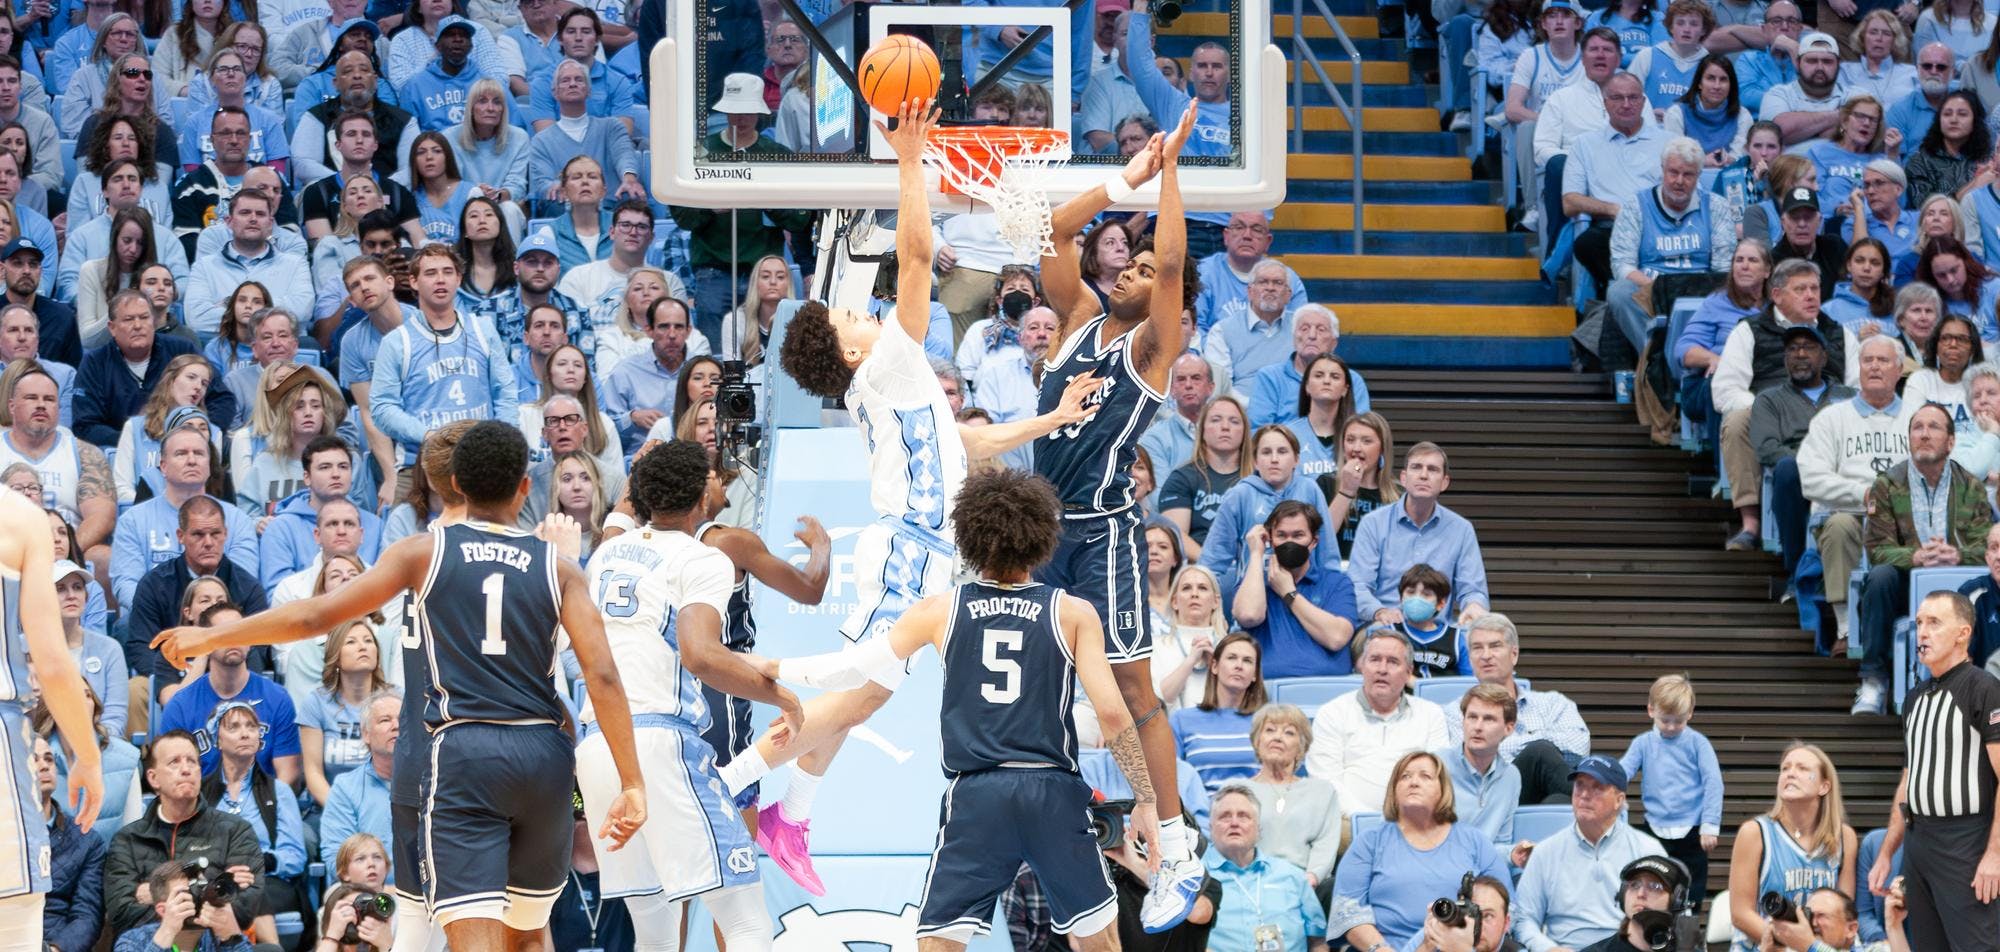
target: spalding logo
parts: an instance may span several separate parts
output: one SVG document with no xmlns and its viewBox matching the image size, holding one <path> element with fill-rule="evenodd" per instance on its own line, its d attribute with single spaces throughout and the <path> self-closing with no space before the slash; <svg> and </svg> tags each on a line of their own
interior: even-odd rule
<svg viewBox="0 0 2000 952">
<path fill-rule="evenodd" d="M 915 952 L 918 946 L 915 934 L 920 909 L 914 904 L 906 904 L 899 915 L 876 909 L 842 909 L 823 913 L 808 905 L 795 908 L 779 917 L 780 932 L 773 938 L 772 952 L 825 952 L 830 949 L 845 949 L 856 943 L 881 945 L 891 952 Z"/>
</svg>

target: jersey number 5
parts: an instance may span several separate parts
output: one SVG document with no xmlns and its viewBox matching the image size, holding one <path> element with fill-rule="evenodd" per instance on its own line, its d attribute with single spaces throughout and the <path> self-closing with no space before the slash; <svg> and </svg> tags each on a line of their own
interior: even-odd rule
<svg viewBox="0 0 2000 952">
<path fill-rule="evenodd" d="M 1020 698 L 1022 667 L 1016 659 L 1000 657 L 1000 651 L 1004 646 L 1010 654 L 1018 654 L 1023 646 L 1023 633 L 1017 630 L 985 629 L 983 633 L 982 660 L 988 671 L 1000 675 L 1000 684 L 982 683 L 980 687 L 981 694 L 985 701 L 994 704 L 1011 704 Z"/>
</svg>

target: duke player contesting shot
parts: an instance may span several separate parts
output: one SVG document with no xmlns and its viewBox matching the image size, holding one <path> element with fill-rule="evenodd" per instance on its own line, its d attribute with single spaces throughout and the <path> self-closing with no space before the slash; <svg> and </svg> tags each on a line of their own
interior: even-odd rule
<svg viewBox="0 0 2000 952">
<path fill-rule="evenodd" d="M 1161 866 L 1147 895 L 1141 917 L 1147 932 L 1165 931 L 1185 919 L 1197 898 L 1205 870 L 1191 849 L 1192 834 L 1183 821 L 1175 777 L 1175 743 L 1151 678 L 1145 548 L 1130 473 L 1140 439 L 1163 401 L 1171 365 L 1186 349 L 1180 318 L 1199 285 L 1185 258 L 1187 234 L 1176 164 L 1197 119 L 1192 104 L 1172 133 L 1155 136 L 1118 177 L 1065 203 L 1052 214 L 1054 255 L 1043 259 L 1044 292 L 1059 317 L 1058 344 L 1041 366 L 1040 406 L 1050 407 L 1071 380 L 1088 374 L 1103 381 L 1084 421 L 1054 431 L 1035 443 L 1034 469 L 1054 485 L 1062 503 L 1062 539 L 1052 559 L 1035 570 L 1039 581 L 1065 589 L 1090 602 L 1102 617 L 1106 652 L 1125 703 L 1137 720 L 1154 788 L 1160 793 Z M 1104 309 L 1081 277 L 1075 238 L 1091 221 L 1157 174 L 1160 178 L 1160 200 L 1151 247 L 1141 242 L 1117 279 Z"/>
<path fill-rule="evenodd" d="M 0 591 L 0 770 L 6 770 L 17 795 L 0 802 L 0 949 L 42 949 L 43 897 L 50 887 L 51 859 L 46 826 L 36 804 L 24 705 L 31 694 L 29 655 L 42 697 L 70 751 L 70 798 L 78 828 L 88 833 L 104 800 L 99 751 L 92 729 L 91 704 L 76 664 L 68 650 L 60 622 L 52 571 L 54 549 L 48 520 L 39 508 L 15 492 L 0 495 Z"/>
<path fill-rule="evenodd" d="M 1087 602 L 1031 579 L 1031 572 L 1055 550 L 1060 534 L 1057 497 L 1044 479 L 1017 471 L 1003 470 L 973 475 L 956 497 L 961 559 L 977 579 L 920 601 L 905 612 L 888 633 L 837 653 L 796 659 L 756 659 L 764 673 L 822 688 L 844 689 L 897 669 L 925 645 L 935 645 L 944 669 L 940 734 L 943 768 L 950 781 L 941 806 L 941 827 L 926 880 L 917 933 L 920 952 L 957 952 L 977 933 L 988 931 L 995 903 L 1026 863 L 1033 865 L 1056 929 L 1085 951 L 1118 949 L 1116 896 L 1088 822 L 1092 789 L 1078 774 L 1072 695 L 1079 684 L 1090 700 L 1115 759 L 1134 790 L 1133 833 L 1147 847 L 1157 845 L 1156 798 L 1134 724 L 1105 657 L 1102 628 Z"/>
<path fill-rule="evenodd" d="M 672 441 L 643 452 L 634 463 L 627 491 L 640 525 L 599 546 L 585 573 L 606 622 L 606 636 L 631 694 L 636 742 L 643 764 L 654 779 L 648 794 L 649 824 L 625 850 L 599 858 L 603 895 L 625 898 L 638 942 L 647 950 L 676 950 L 685 899 L 701 895 L 730 950 L 762 952 L 771 948 L 772 929 L 759 882 L 753 840 L 716 775 L 716 752 L 702 736 L 713 716 L 704 689 L 775 705 L 795 729 L 801 710 L 797 697 L 761 674 L 722 641 L 723 620 L 731 599 L 735 570 L 728 556 L 693 537 L 711 475 L 706 450 L 694 441 Z M 590 705 L 581 713 L 582 737 L 577 752 L 579 787 L 591 822 L 601 823 L 620 790 L 617 772 Z"/>
<path fill-rule="evenodd" d="M 484 420 L 466 430 L 453 453 L 453 484 L 466 497 L 466 520 L 399 541 L 368 572 L 333 592 L 212 629 L 171 628 L 154 642 L 178 666 L 217 647 L 295 642 L 363 616 L 406 591 L 414 593 L 413 632 L 421 638 L 425 672 L 422 724 L 403 724 L 405 734 L 422 728 L 430 750 L 418 778 L 424 802 L 420 875 L 427 905 L 454 949 L 540 949 L 540 932 L 568 874 L 571 802 L 562 784 L 549 781 L 574 772 L 574 752 L 561 728 L 567 709 L 554 687 L 557 625 L 566 631 L 583 670 L 591 706 L 614 759 L 621 789 L 598 832 L 616 851 L 645 823 L 646 806 L 627 702 L 581 570 L 546 543 L 510 528 L 529 489 L 526 440 L 512 425 Z"/>
</svg>

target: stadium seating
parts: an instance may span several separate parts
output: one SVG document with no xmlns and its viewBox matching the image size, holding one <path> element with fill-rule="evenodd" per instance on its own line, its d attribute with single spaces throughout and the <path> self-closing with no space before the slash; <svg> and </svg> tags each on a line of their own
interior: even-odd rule
<svg viewBox="0 0 2000 952">
<path fill-rule="evenodd" d="M 1267 688 L 1272 702 L 1297 705 L 1310 717 L 1325 703 L 1359 688 L 1363 680 L 1357 675 L 1340 676 L 1281 678 L 1267 680 Z"/>
</svg>

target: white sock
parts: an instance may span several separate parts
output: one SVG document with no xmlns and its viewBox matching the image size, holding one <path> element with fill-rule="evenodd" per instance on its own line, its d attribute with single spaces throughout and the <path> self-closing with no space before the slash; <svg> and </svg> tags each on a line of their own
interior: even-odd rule
<svg viewBox="0 0 2000 952">
<path fill-rule="evenodd" d="M 1182 816 L 1176 816 L 1163 820 L 1159 823 L 1162 857 L 1164 862 L 1181 862 L 1191 858 L 1191 848 L 1189 831 Z"/>
<path fill-rule="evenodd" d="M 780 805 L 783 817 L 794 822 L 802 822 L 810 818 L 812 805 L 823 776 L 813 775 L 796 765 Z"/>
<path fill-rule="evenodd" d="M 717 770 L 730 795 L 734 797 L 767 775 L 771 769 L 755 745 L 751 745 L 737 755 L 726 765 Z"/>
<path fill-rule="evenodd" d="M 686 910 L 686 901 L 668 901 L 661 893 L 639 896 L 628 896 L 624 901 L 633 926 L 635 952 L 678 952 L 680 924 Z"/>
</svg>

